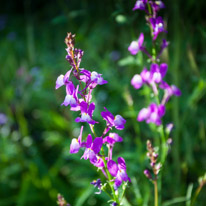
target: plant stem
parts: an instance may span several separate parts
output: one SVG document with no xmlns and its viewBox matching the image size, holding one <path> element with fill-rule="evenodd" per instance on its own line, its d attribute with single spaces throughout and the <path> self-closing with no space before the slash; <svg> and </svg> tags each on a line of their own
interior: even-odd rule
<svg viewBox="0 0 206 206">
<path fill-rule="evenodd" d="M 113 199 L 119 206 L 120 204 L 119 200 L 118 195 L 115 194 L 115 192 L 112 181 L 112 177 L 110 173 L 109 172 L 108 168 L 107 167 L 107 163 L 105 159 L 104 153 L 104 149 L 102 148 L 101 150 L 102 154 L 102 158 L 104 162 L 105 167 L 105 171 L 107 175 L 108 179 L 108 183 L 110 187 L 112 192 Z"/>
<path fill-rule="evenodd" d="M 203 184 L 200 184 L 198 188 L 196 189 L 194 197 L 193 197 L 191 202 L 191 206 L 193 206 L 201 190 L 203 186 Z"/>
<path fill-rule="evenodd" d="M 114 201 L 119 205 L 120 203 L 119 202 L 118 195 L 115 194 L 115 191 L 112 183 L 112 179 L 111 175 L 108 170 L 105 158 L 103 156 L 103 160 L 105 165 L 105 170 L 108 177 L 108 183 L 110 186 L 112 193 Z"/>
<path fill-rule="evenodd" d="M 157 179 L 155 179 L 153 183 L 154 185 L 154 198 L 155 196 L 154 206 L 158 206 L 158 192 Z"/>
</svg>

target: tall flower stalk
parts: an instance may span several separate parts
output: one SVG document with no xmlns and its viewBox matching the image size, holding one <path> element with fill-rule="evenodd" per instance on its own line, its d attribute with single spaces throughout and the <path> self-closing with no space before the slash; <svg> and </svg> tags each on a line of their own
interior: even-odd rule
<svg viewBox="0 0 206 206">
<path fill-rule="evenodd" d="M 122 142 L 123 138 L 116 133 L 111 131 L 112 129 L 123 130 L 126 120 L 120 115 L 115 116 L 105 107 L 101 114 L 102 118 L 106 121 L 105 129 L 102 131 L 100 136 L 97 136 L 94 127 L 98 122 L 93 119 L 93 115 L 95 108 L 95 104 L 92 100 L 92 93 L 96 86 L 105 84 L 108 82 L 103 79 L 102 75 L 94 71 L 90 71 L 80 67 L 81 59 L 82 61 L 83 51 L 75 48 L 75 35 L 68 33 L 65 39 L 65 42 L 67 46 L 66 51 L 67 51 L 66 60 L 70 63 L 71 68 L 65 75 L 61 74 L 57 79 L 56 84 L 56 89 L 57 89 L 65 85 L 66 95 L 62 105 L 69 107 L 71 111 L 79 112 L 80 116 L 75 119 L 76 122 L 81 124 L 81 130 L 78 138 L 73 138 L 70 147 L 70 154 L 78 153 L 81 148 L 84 152 L 81 159 L 89 160 L 91 164 L 97 168 L 97 170 L 102 172 L 106 179 L 106 183 L 103 183 L 100 179 L 92 181 L 91 184 L 99 190 L 95 193 L 100 195 L 101 191 L 105 191 L 111 198 L 110 202 L 113 206 L 121 204 L 123 194 L 126 188 L 125 186 L 130 179 L 127 174 L 125 161 L 123 157 L 118 157 L 117 162 L 113 159 L 113 151 L 114 147 L 117 142 Z M 83 124 L 88 124 L 92 133 L 85 138 L 83 132 L 84 128 Z M 106 185 L 109 184 L 110 190 L 108 192 Z M 122 193 L 121 195 L 118 188 L 122 187 Z"/>
<path fill-rule="evenodd" d="M 172 122 L 165 126 L 163 123 L 163 118 L 166 112 L 166 104 L 170 99 L 171 96 L 181 96 L 181 91 L 174 85 L 170 85 L 165 81 L 165 77 L 167 73 L 168 69 L 167 63 L 161 63 L 160 59 L 161 55 L 165 48 L 167 48 L 169 44 L 166 39 L 160 38 L 161 33 L 168 33 L 165 29 L 164 22 L 162 17 L 158 15 L 159 10 L 165 8 L 164 3 L 160 0 L 137 0 L 133 9 L 134 10 L 141 10 L 145 12 L 146 22 L 150 29 L 151 40 L 152 42 L 152 48 L 147 48 L 143 33 L 140 34 L 138 39 L 132 42 L 128 48 L 129 52 L 133 55 L 135 55 L 139 52 L 143 52 L 148 58 L 150 63 L 150 70 L 144 67 L 141 73 L 134 75 L 131 81 L 132 86 L 136 89 L 140 89 L 144 86 L 151 88 L 151 96 L 154 97 L 152 102 L 147 106 L 139 111 L 137 118 L 138 122 L 144 121 L 148 124 L 152 123 L 156 125 L 157 130 L 160 135 L 161 141 L 161 145 L 160 156 L 161 164 L 159 163 L 159 168 L 164 165 L 167 155 L 170 141 L 169 135 L 173 127 Z M 150 154 L 151 166 L 153 171 L 154 177 L 152 177 L 148 170 L 145 170 L 145 175 L 152 181 L 154 185 L 155 195 L 155 206 L 159 205 L 158 204 L 158 194 L 157 181 L 158 177 L 154 170 L 156 164 L 151 162 L 155 159 L 151 152 L 154 149 L 149 148 L 147 143 L 147 148 Z"/>
</svg>

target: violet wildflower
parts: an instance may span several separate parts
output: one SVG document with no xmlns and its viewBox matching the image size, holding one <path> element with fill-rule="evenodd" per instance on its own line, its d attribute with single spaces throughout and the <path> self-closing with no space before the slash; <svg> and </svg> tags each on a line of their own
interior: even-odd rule
<svg viewBox="0 0 206 206">
<path fill-rule="evenodd" d="M 141 109 L 138 115 L 137 119 L 138 121 L 142 121 L 146 120 L 147 123 L 151 123 L 150 122 L 155 124 L 159 126 L 159 124 L 160 126 L 162 122 L 161 119 L 162 117 L 165 113 L 165 106 L 163 105 L 159 105 L 159 106 L 154 103 L 153 103 L 147 108 L 145 108 Z"/>
<path fill-rule="evenodd" d="M 97 85 L 103 85 L 108 82 L 102 77 L 102 75 L 95 71 L 91 72 L 83 68 L 79 68 L 83 54 L 83 51 L 75 48 L 75 35 L 68 33 L 66 39 L 65 37 L 65 42 L 67 46 L 66 50 L 67 52 L 66 59 L 69 63 L 71 65 L 71 69 L 64 75 L 61 74 L 56 81 L 56 89 L 65 86 L 66 91 L 66 95 L 62 105 L 66 106 L 70 106 L 70 110 L 80 112 L 80 116 L 75 119 L 76 122 L 83 123 L 88 123 L 90 127 L 92 134 L 88 134 L 86 141 L 84 141 L 83 132 L 83 126 L 81 127 L 80 134 L 78 138 L 73 138 L 71 142 L 70 149 L 70 153 L 78 153 L 81 148 L 85 150 L 81 158 L 81 159 L 90 160 L 90 163 L 103 173 L 108 182 L 104 186 L 109 183 L 112 193 L 112 200 L 115 204 L 120 205 L 121 200 L 118 196 L 114 191 L 114 187 L 117 190 L 121 185 L 122 181 L 131 181 L 126 172 L 126 164 L 123 158 L 119 157 L 118 160 L 118 164 L 116 164 L 112 158 L 113 149 L 116 142 L 120 142 L 124 140 L 116 133 L 110 133 L 107 135 L 108 131 L 114 127 L 118 130 L 123 130 L 126 120 L 120 115 L 115 116 L 105 108 L 106 111 L 101 112 L 101 115 L 104 120 L 106 120 L 106 126 L 101 135 L 98 138 L 94 129 L 94 125 L 98 122 L 93 119 L 93 113 L 95 109 L 95 104 L 92 100 L 92 93 Z M 98 195 L 103 189 L 101 188 L 107 188 L 102 186 L 100 179 L 91 183 L 92 184 L 99 189 Z M 114 175 L 110 175 L 111 167 L 110 168 L 111 162 L 116 168 Z M 106 145 L 108 148 L 108 155 L 105 155 L 103 145 Z M 140 49 L 143 42 L 140 38 L 139 47 Z M 73 78 L 75 78 L 78 83 L 74 83 Z M 126 186 L 124 185 L 123 189 L 124 191 L 126 188 Z M 94 139 L 91 137 L 94 136 Z"/>
<path fill-rule="evenodd" d="M 150 1 L 151 6 L 154 11 L 156 12 L 160 10 L 161 9 L 165 8 L 165 7 L 164 3 L 160 0 L 156 0 L 154 1 Z"/>
<path fill-rule="evenodd" d="M 154 47 L 151 54 L 147 52 L 146 48 L 142 47 L 143 39 L 143 33 L 141 33 L 139 39 L 136 43 L 137 47 L 133 46 L 134 47 L 129 46 L 128 49 L 133 55 L 140 51 L 144 52 L 150 59 L 152 63 L 149 71 L 145 67 L 140 74 L 135 74 L 131 80 L 131 85 L 136 89 L 140 89 L 144 85 L 148 86 L 152 89 L 154 96 L 159 100 L 155 103 L 151 103 L 150 106 L 142 109 L 140 111 L 137 118 L 138 121 L 144 121 L 144 120 L 148 123 L 154 123 L 159 126 L 163 123 L 161 119 L 165 113 L 165 104 L 167 103 L 171 96 L 175 95 L 176 96 L 181 96 L 181 91 L 174 85 L 171 86 L 163 80 L 165 77 L 169 66 L 165 63 L 158 64 L 158 59 L 164 49 L 168 46 L 168 43 L 164 38 L 160 47 L 159 55 L 157 55 Z M 146 19 L 149 26 L 151 30 L 153 41 L 157 41 L 156 40 L 160 32 L 166 32 L 164 28 L 164 22 L 161 16 L 157 16 L 157 12 L 161 9 L 165 7 L 164 2 L 160 1 L 137 1 L 133 10 L 139 9 L 145 11 L 146 15 Z M 164 90 L 164 95 L 161 101 L 159 99 L 159 91 L 160 89 Z"/>
<path fill-rule="evenodd" d="M 114 127 L 119 130 L 120 130 L 124 129 L 124 125 L 126 122 L 126 120 L 120 115 L 116 115 L 115 118 L 111 112 L 109 112 L 105 107 L 103 108 L 107 111 L 105 112 L 106 111 L 101 112 L 101 116 L 106 120 L 108 128 L 110 128 Z"/>
<path fill-rule="evenodd" d="M 119 205 L 115 202 L 114 202 L 110 205 L 112 206 L 116 206 Z"/>
<path fill-rule="evenodd" d="M 128 49 L 132 55 L 136 55 L 141 49 L 144 41 L 144 35 L 145 34 L 141 33 L 137 41 L 132 41 L 129 47 L 128 48 Z"/>
<path fill-rule="evenodd" d="M 170 148 L 169 139 L 170 141 L 169 134 L 174 124 L 170 124 L 165 130 L 162 119 L 165 114 L 166 110 L 166 104 L 169 100 L 171 96 L 180 96 L 181 92 L 175 85 L 171 85 L 166 82 L 165 78 L 167 73 L 168 67 L 167 63 L 161 63 L 159 58 L 165 48 L 167 48 L 169 44 L 167 40 L 165 39 L 160 40 L 162 43 L 157 42 L 159 41 L 160 34 L 167 32 L 164 26 L 164 21 L 162 17 L 158 15 L 159 10 L 165 7 L 164 3 L 160 0 L 144 0 L 137 0 L 133 9 L 134 10 L 142 10 L 145 12 L 145 16 L 146 22 L 150 29 L 151 36 L 152 42 L 152 46 L 151 51 L 148 50 L 143 46 L 136 43 L 137 46 L 133 46 L 129 45 L 128 49 L 132 55 L 136 54 L 140 51 L 146 54 L 149 59 L 150 64 L 151 62 L 150 70 L 144 67 L 140 74 L 135 74 L 131 80 L 131 85 L 136 89 L 140 89 L 144 85 L 151 89 L 152 96 L 152 102 L 147 106 L 141 109 L 137 117 L 137 121 L 146 121 L 146 123 L 153 123 L 159 127 L 155 127 L 161 138 L 161 142 L 160 151 L 161 163 L 157 161 L 159 155 L 153 147 L 150 141 L 147 141 L 147 155 L 150 160 L 151 171 L 147 169 L 144 172 L 145 176 L 152 181 L 154 185 L 155 201 L 155 206 L 159 205 L 158 204 L 158 192 L 157 181 L 160 170 L 165 161 L 167 155 Z M 117 170 L 115 166 L 113 166 L 113 171 Z M 160 45 L 160 47 L 157 51 L 157 45 Z M 161 89 L 164 92 L 160 92 Z"/>
<path fill-rule="evenodd" d="M 77 93 L 78 95 L 79 84 L 76 89 L 72 82 L 70 82 L 67 86 L 66 88 L 67 94 L 63 103 L 61 104 L 66 106 L 70 105 L 72 107 L 77 107 L 78 105 L 78 100 Z"/>
<path fill-rule="evenodd" d="M 141 10 L 145 10 L 147 6 L 147 0 L 137 0 L 133 9 L 134 10 L 139 10 L 137 9 Z"/>
<path fill-rule="evenodd" d="M 97 155 L 100 151 L 103 143 L 103 139 L 100 137 L 95 138 L 93 142 L 92 137 L 90 133 L 87 138 L 86 145 L 86 149 L 82 157 L 83 158 L 86 160 L 88 159 L 92 162 L 90 163 L 95 163 L 97 160 Z"/>
<path fill-rule="evenodd" d="M 173 129 L 174 127 L 173 123 L 170 123 L 166 125 L 165 131 L 167 135 L 169 135 Z"/>
<path fill-rule="evenodd" d="M 122 136 L 121 138 L 117 133 L 109 133 L 109 136 L 106 136 L 103 140 L 104 143 L 108 143 L 110 145 L 114 145 L 115 142 L 122 142 L 123 140 Z"/>
<path fill-rule="evenodd" d="M 144 174 L 148 179 L 152 180 L 152 176 L 149 170 L 145 169 L 147 170 L 144 170 Z"/>
<path fill-rule="evenodd" d="M 150 21 L 151 25 L 153 29 L 153 40 L 157 40 L 156 39 L 159 34 L 159 33 L 163 32 L 167 32 L 166 31 L 164 28 L 164 23 L 162 17 L 159 17 L 155 18 L 151 18 Z"/>
<path fill-rule="evenodd" d="M 117 189 L 122 183 L 122 181 L 131 181 L 126 172 L 126 165 L 125 160 L 121 157 L 119 157 L 118 160 L 118 164 L 116 164 L 116 162 L 112 160 L 109 160 L 107 164 L 108 169 L 110 173 L 114 178 L 115 176 L 115 181 L 114 188 Z"/>
<path fill-rule="evenodd" d="M 102 74 L 99 74 L 95 71 L 91 72 L 87 70 L 83 69 L 81 69 L 80 72 L 82 74 L 84 74 L 80 76 L 81 80 L 82 81 L 86 83 L 88 85 L 92 84 L 95 85 L 95 86 L 89 86 L 93 88 L 96 86 L 95 84 L 102 85 L 107 83 L 107 81 L 103 79 Z"/>
<path fill-rule="evenodd" d="M 77 117 L 75 121 L 78 122 L 86 122 L 90 124 L 93 124 L 98 123 L 92 119 L 92 116 L 95 108 L 95 104 L 93 103 L 91 103 L 88 107 L 88 103 L 87 103 L 83 101 L 80 103 L 81 117 Z"/>
<path fill-rule="evenodd" d="M 69 82 L 70 83 L 69 79 L 72 69 L 71 69 L 64 75 L 61 74 L 57 79 L 56 82 L 56 89 L 57 89 L 64 85 L 66 86 Z"/>
<path fill-rule="evenodd" d="M 83 126 L 82 126 L 80 132 L 80 134 L 78 138 L 79 139 L 73 138 L 70 146 L 70 153 L 77 153 L 82 146 L 83 146 L 82 139 Z"/>
<path fill-rule="evenodd" d="M 99 191 L 94 193 L 97 194 L 101 194 L 102 190 L 101 191 L 102 183 L 100 179 L 98 179 L 91 182 L 91 184 L 94 185 L 95 188 L 96 186 Z"/>
</svg>

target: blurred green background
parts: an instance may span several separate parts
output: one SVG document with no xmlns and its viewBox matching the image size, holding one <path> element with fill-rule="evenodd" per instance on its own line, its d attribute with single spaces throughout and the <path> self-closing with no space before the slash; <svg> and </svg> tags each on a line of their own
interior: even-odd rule
<svg viewBox="0 0 206 206">
<path fill-rule="evenodd" d="M 127 191 L 126 196 L 131 205 L 153 205 L 153 187 L 143 174 L 144 169 L 148 167 L 149 163 L 146 157 L 146 140 L 151 139 L 154 144 L 158 146 L 159 138 L 152 125 L 137 122 L 136 118 L 139 110 L 150 102 L 147 89 L 134 90 L 129 83 L 133 75 L 140 72 L 144 65 L 148 65 L 146 57 L 140 53 L 135 57 L 130 55 L 127 49 L 132 40 L 138 39 L 140 32 L 144 32 L 147 46 L 150 46 L 149 28 L 145 25 L 144 12 L 138 11 L 131 11 L 136 1 L 120 0 L 105 0 L 101 1 L 91 0 L 61 0 L 57 1 L 25 0 L 7 0 L 0 3 L 0 113 L 6 114 L 7 120 L 3 125 L 4 118 L 1 114 L 0 137 L 0 206 L 17 206 L 56 205 L 57 193 L 61 193 L 72 206 L 88 206 L 97 205 L 105 206 L 108 199 L 107 195 L 95 195 L 93 186 L 89 183 L 98 177 L 96 170 L 88 161 L 80 160 L 82 150 L 77 154 L 69 155 L 69 148 L 71 139 L 79 135 L 80 124 L 73 122 L 77 114 L 64 107 L 60 107 L 65 95 L 64 89 L 55 90 L 55 82 L 58 75 L 66 73 L 70 66 L 65 59 L 66 54 L 64 40 L 67 32 L 76 33 L 76 47 L 85 51 L 82 61 L 81 67 L 102 73 L 104 78 L 109 81 L 107 85 L 98 86 L 93 95 L 93 99 L 96 103 L 97 107 L 94 115 L 96 120 L 103 124 L 97 127 L 101 131 L 105 123 L 101 118 L 100 113 L 105 105 L 113 114 L 120 114 L 127 119 L 126 129 L 118 133 L 124 138 L 124 142 L 117 144 L 114 149 L 115 157 L 122 156 L 126 159 L 129 174 L 132 182 Z M 168 39 L 170 43 L 168 50 L 164 52 L 162 60 L 169 63 L 169 69 L 166 79 L 171 84 L 175 84 L 183 91 L 180 98 L 173 97 L 167 105 L 167 112 L 163 122 L 174 122 L 175 128 L 171 135 L 173 142 L 162 176 L 162 201 L 166 206 L 169 200 L 179 197 L 184 197 L 193 184 L 193 192 L 198 186 L 197 178 L 206 172 L 206 97 L 206 19 L 204 15 L 206 4 L 205 0 L 167 0 L 165 9 L 159 12 L 164 18 L 168 32 L 160 36 Z M 203 189 L 195 205 L 206 206 L 206 188 Z M 89 133 L 89 128 L 85 125 L 84 137 Z M 175 205 L 188 205 L 184 202 Z"/>
</svg>

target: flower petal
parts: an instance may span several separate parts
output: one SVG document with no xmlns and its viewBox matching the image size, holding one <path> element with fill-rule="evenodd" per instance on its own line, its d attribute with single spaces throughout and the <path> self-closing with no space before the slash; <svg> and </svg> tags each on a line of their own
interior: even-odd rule
<svg viewBox="0 0 206 206">
<path fill-rule="evenodd" d="M 111 160 L 109 160 L 107 164 L 108 169 L 111 175 L 114 177 L 116 176 L 118 171 L 118 167 L 115 161 Z"/>
<path fill-rule="evenodd" d="M 138 74 L 135 74 L 132 79 L 131 82 L 132 86 L 136 89 L 138 89 L 142 87 L 143 81 L 142 77 Z"/>
<path fill-rule="evenodd" d="M 61 74 L 60 77 L 59 75 L 56 81 L 56 85 L 55 89 L 59 89 L 58 88 L 64 85 L 64 80 L 63 82 L 64 77 L 65 76 Z"/>
<path fill-rule="evenodd" d="M 98 138 L 95 138 L 91 148 L 95 153 L 96 154 L 100 152 L 103 142 L 103 139 L 100 137 L 96 137 Z"/>
<path fill-rule="evenodd" d="M 75 138 L 73 138 L 70 146 L 70 153 L 77 153 L 79 151 L 80 147 L 80 145 L 77 139 Z"/>
</svg>

